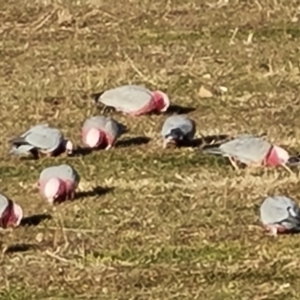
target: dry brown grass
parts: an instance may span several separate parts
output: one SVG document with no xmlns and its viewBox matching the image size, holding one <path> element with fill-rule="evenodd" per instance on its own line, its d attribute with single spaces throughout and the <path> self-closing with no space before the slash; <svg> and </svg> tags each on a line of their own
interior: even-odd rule
<svg viewBox="0 0 300 300">
<path fill-rule="evenodd" d="M 9 157 L 7 140 L 31 125 L 46 121 L 59 127 L 77 143 L 83 118 L 97 112 L 88 95 L 110 87 L 128 83 L 139 83 L 166 91 L 176 104 L 195 107 L 195 111 L 190 114 L 197 122 L 199 134 L 268 133 L 270 139 L 295 151 L 300 147 L 299 71 L 300 13 L 298 1 L 278 0 L 250 1 L 152 0 L 113 1 L 58 1 L 54 0 L 32 1 L 1 0 L 0 5 L 0 61 L 1 129 L 2 144 L 0 152 L 1 189 L 24 207 L 26 215 L 51 214 L 52 219 L 33 226 L 1 231 L 1 248 L 9 250 L 0 257 L 0 299 L 244 299 L 300 299 L 299 236 L 268 237 L 261 229 L 258 219 L 258 205 L 267 194 L 282 193 L 299 199 L 299 171 L 292 177 L 283 170 L 234 171 L 221 160 L 203 156 L 199 152 L 186 149 L 161 151 L 159 131 L 165 116 L 154 116 L 133 118 L 112 114 L 130 127 L 129 137 L 147 135 L 153 140 L 147 145 L 133 146 L 66 160 L 78 169 L 82 177 L 81 190 L 88 190 L 98 186 L 115 188 L 100 196 L 91 196 L 53 208 L 43 201 L 32 187 L 43 167 L 65 160 L 61 158 L 31 162 Z M 214 93 L 213 98 L 199 98 L 198 91 L 202 85 Z M 227 93 L 219 93 L 220 85 L 229 89 Z"/>
</svg>

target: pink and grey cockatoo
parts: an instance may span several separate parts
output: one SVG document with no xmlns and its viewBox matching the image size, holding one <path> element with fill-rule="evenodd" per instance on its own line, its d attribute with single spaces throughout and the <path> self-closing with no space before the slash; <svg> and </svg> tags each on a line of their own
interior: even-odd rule
<svg viewBox="0 0 300 300">
<path fill-rule="evenodd" d="M 194 121 L 185 115 L 174 115 L 167 118 L 164 123 L 161 132 L 163 139 L 163 147 L 165 148 L 171 145 L 178 146 L 187 144 L 186 145 L 190 144 L 193 140 L 195 133 L 196 129 L 196 125 Z"/>
<path fill-rule="evenodd" d="M 53 156 L 58 155 L 64 152 L 68 154 L 72 154 L 73 150 L 73 143 L 69 140 L 65 140 L 63 133 L 59 129 L 51 127 L 47 124 L 40 124 L 30 128 L 28 131 L 27 131 L 18 137 L 11 139 L 9 143 L 13 144 L 9 154 L 22 155 L 30 153 L 37 157 L 39 153 L 48 156 Z"/>
<path fill-rule="evenodd" d="M 15 227 L 19 225 L 23 217 L 23 212 L 22 208 L 13 201 L 2 194 L 0 194 L 0 227 L 4 228 L 11 227 Z"/>
<path fill-rule="evenodd" d="M 95 98 L 96 103 L 101 103 L 108 107 L 113 107 L 116 111 L 120 111 L 126 114 L 137 116 L 145 114 L 152 112 L 165 112 L 170 105 L 170 101 L 168 95 L 160 91 L 151 91 L 143 86 L 135 85 L 125 85 L 107 90 L 101 93 L 91 95 Z"/>
<path fill-rule="evenodd" d="M 286 169 L 291 173 L 292 172 L 287 166 L 290 156 L 288 152 L 279 146 L 273 145 L 267 141 L 264 137 L 254 136 L 247 134 L 236 137 L 232 140 L 222 144 L 218 147 L 210 147 L 202 150 L 203 152 L 211 154 L 220 155 L 224 157 L 228 157 L 231 163 L 235 169 L 238 169 L 237 162 L 242 163 L 248 166 L 256 167 L 261 166 L 282 166 Z"/>
<path fill-rule="evenodd" d="M 300 231 L 300 212 L 299 207 L 296 202 L 289 198 L 284 196 L 274 196 L 272 197 L 267 197 L 263 202 L 260 207 L 260 217 L 261 221 L 266 229 L 271 232 L 272 235 L 277 235 L 277 233 L 289 232 L 296 231 Z"/>
<path fill-rule="evenodd" d="M 69 165 L 65 164 L 61 164 L 61 165 L 49 167 L 43 170 L 40 175 L 38 183 L 38 186 L 42 195 L 46 198 L 49 203 L 61 202 L 70 199 L 74 199 L 75 195 L 75 191 L 80 181 L 80 176 L 74 168 Z"/>
<path fill-rule="evenodd" d="M 114 146 L 117 140 L 121 135 L 127 131 L 127 127 L 119 123 L 111 117 L 101 116 L 94 116 L 87 119 L 84 123 L 82 129 L 82 140 L 85 145 L 86 146 L 93 149 L 105 149 L 107 150 Z"/>
</svg>

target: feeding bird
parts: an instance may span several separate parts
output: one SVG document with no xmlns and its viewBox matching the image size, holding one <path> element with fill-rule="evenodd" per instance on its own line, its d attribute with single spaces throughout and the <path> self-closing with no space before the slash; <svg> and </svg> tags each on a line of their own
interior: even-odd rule
<svg viewBox="0 0 300 300">
<path fill-rule="evenodd" d="M 288 152 L 284 149 L 267 141 L 264 137 L 246 134 L 237 137 L 229 141 L 222 144 L 218 147 L 209 147 L 203 150 L 204 153 L 214 154 L 217 155 L 221 155 L 228 158 L 233 167 L 234 167 L 237 171 L 238 167 L 237 163 L 242 163 L 246 165 L 251 167 L 268 166 L 281 166 L 285 168 L 288 172 L 293 173 L 287 165 L 289 162 L 290 156 Z"/>
<path fill-rule="evenodd" d="M 263 202 L 260 207 L 260 218 L 266 230 L 270 231 L 272 235 L 277 235 L 277 233 L 287 232 L 295 230 L 300 230 L 300 212 L 298 204 L 293 200 L 287 197 L 283 196 L 275 196 L 271 197 L 267 197 Z"/>
<path fill-rule="evenodd" d="M 163 147 L 165 148 L 171 145 L 179 146 L 181 145 L 190 144 L 193 140 L 196 130 L 196 125 L 194 121 L 187 116 L 183 115 L 174 115 L 167 118 L 164 123 L 161 132 L 163 139 Z"/>
<path fill-rule="evenodd" d="M 94 116 L 87 119 L 84 123 L 82 127 L 82 140 L 84 144 L 90 148 L 98 149 L 102 148 L 107 150 L 114 146 L 117 140 L 121 135 L 127 131 L 126 126 L 122 125 L 112 118 L 104 116 Z"/>
<path fill-rule="evenodd" d="M 154 111 L 159 112 L 164 112 L 169 108 L 170 102 L 168 95 L 160 91 L 151 91 L 143 86 L 135 85 L 125 85 L 117 87 L 105 91 L 101 93 L 97 93 L 92 95 L 94 98 L 96 103 L 100 103 L 108 107 L 113 107 L 116 111 L 120 111 L 133 116 L 137 116 L 149 113 Z"/>
<path fill-rule="evenodd" d="M 40 124 L 30 128 L 29 130 L 22 134 L 18 137 L 14 138 L 9 141 L 12 146 L 9 154 L 22 155 L 30 153 L 37 157 L 41 154 L 48 156 L 53 156 L 58 155 L 64 152 L 68 154 L 72 154 L 73 150 L 73 143 L 69 140 L 65 139 L 63 133 L 59 129 L 51 127 L 47 124 Z"/>
<path fill-rule="evenodd" d="M 75 195 L 75 191 L 79 184 L 80 180 L 80 176 L 74 168 L 69 165 L 65 164 L 60 164 L 62 165 L 53 166 L 46 168 L 41 172 L 39 177 L 38 186 L 42 195 L 46 198 L 49 203 L 53 203 L 60 202 L 70 199 L 74 199 Z"/>
<path fill-rule="evenodd" d="M 23 217 L 23 211 L 21 207 L 13 201 L 2 194 L 0 194 L 0 227 L 4 228 L 11 227 L 15 227 L 19 225 Z"/>
</svg>

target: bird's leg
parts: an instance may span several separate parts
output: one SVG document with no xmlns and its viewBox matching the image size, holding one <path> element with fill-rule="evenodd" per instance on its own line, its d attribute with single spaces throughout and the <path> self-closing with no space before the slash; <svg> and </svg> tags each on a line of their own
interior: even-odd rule
<svg viewBox="0 0 300 300">
<path fill-rule="evenodd" d="M 237 164 L 232 157 L 228 156 L 230 162 L 234 168 L 235 170 L 239 170 L 239 168 Z"/>
<path fill-rule="evenodd" d="M 278 232 L 277 227 L 276 225 L 269 225 L 267 226 L 266 227 L 266 228 L 270 233 L 271 236 L 277 236 L 277 230 Z"/>
<path fill-rule="evenodd" d="M 106 150 L 110 150 L 112 147 L 113 146 L 109 144 L 110 145 L 106 145 L 108 146 L 104 149 Z"/>
<path fill-rule="evenodd" d="M 295 173 L 293 173 L 291 169 L 287 166 L 284 164 L 282 164 L 282 167 L 286 170 L 292 175 L 295 175 Z"/>
<path fill-rule="evenodd" d="M 75 191 L 72 190 L 70 191 L 66 194 L 66 200 L 73 200 L 75 196 Z"/>
</svg>

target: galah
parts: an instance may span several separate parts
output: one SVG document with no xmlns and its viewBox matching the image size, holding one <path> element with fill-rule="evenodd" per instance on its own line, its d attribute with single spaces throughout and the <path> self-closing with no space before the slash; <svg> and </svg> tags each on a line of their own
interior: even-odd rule
<svg viewBox="0 0 300 300">
<path fill-rule="evenodd" d="M 291 173 L 293 172 L 287 166 L 290 156 L 288 152 L 282 148 L 276 145 L 273 145 L 267 141 L 264 137 L 261 137 L 249 135 L 243 135 L 238 137 L 237 137 L 232 140 L 222 144 L 218 147 L 210 147 L 202 150 L 203 152 L 211 154 L 220 155 L 224 157 L 228 157 L 231 163 L 235 169 L 238 169 L 237 162 L 243 163 L 248 166 L 256 167 L 261 166 L 282 166 Z"/>
<path fill-rule="evenodd" d="M 137 116 L 149 113 L 154 111 L 159 112 L 165 112 L 168 108 L 170 104 L 169 96 L 161 91 L 151 91 L 143 86 L 135 85 L 125 85 L 107 90 L 101 93 L 91 95 L 95 98 L 96 103 L 101 103 L 108 107 L 113 107 L 116 111 L 120 111 L 126 114 Z"/>
<path fill-rule="evenodd" d="M 85 145 L 90 148 L 97 149 L 105 149 L 107 150 L 114 146 L 118 138 L 127 130 L 126 126 L 119 123 L 111 117 L 101 116 L 94 116 L 87 119 L 84 123 L 82 127 L 82 140 Z"/>
<path fill-rule="evenodd" d="M 61 202 L 70 199 L 74 199 L 75 195 L 75 191 L 80 181 L 80 176 L 74 168 L 69 165 L 65 164 L 60 164 L 62 165 L 52 166 L 45 169 L 41 172 L 39 177 L 38 186 L 42 195 L 46 198 L 48 202 L 52 204 L 56 202 Z"/>
<path fill-rule="evenodd" d="M 183 144 L 190 144 L 194 137 L 196 129 L 196 125 L 194 121 L 187 116 L 183 115 L 174 115 L 167 118 L 164 123 L 161 132 L 163 139 L 163 147 L 165 148 L 172 144 L 177 146 Z"/>
<path fill-rule="evenodd" d="M 11 227 L 15 227 L 19 225 L 23 217 L 23 212 L 22 208 L 13 201 L 2 194 L 0 194 L 0 227 L 4 228 Z"/>
<path fill-rule="evenodd" d="M 69 140 L 65 140 L 63 133 L 59 129 L 51 127 L 47 124 L 40 124 L 30 128 L 28 131 L 27 131 L 18 137 L 14 138 L 9 141 L 12 145 L 10 152 L 10 154 L 21 155 L 30 153 L 34 155 L 34 156 L 38 156 L 39 153 L 48 156 L 53 156 L 58 155 L 64 152 L 68 154 L 72 154 L 73 150 L 73 143 Z"/>
<path fill-rule="evenodd" d="M 260 207 L 260 218 L 262 223 L 266 230 L 270 231 L 272 235 L 277 235 L 277 233 L 286 232 L 296 231 L 300 230 L 300 212 L 299 207 L 295 201 L 287 197 L 283 196 L 274 196 L 272 197 L 267 197 L 263 202 Z"/>
</svg>

